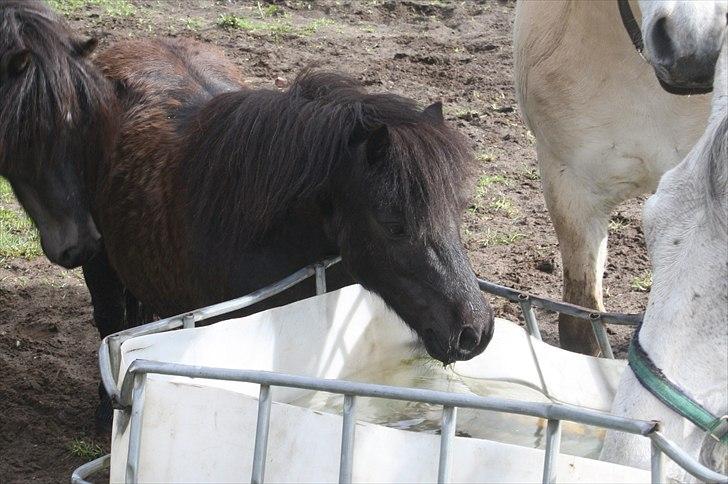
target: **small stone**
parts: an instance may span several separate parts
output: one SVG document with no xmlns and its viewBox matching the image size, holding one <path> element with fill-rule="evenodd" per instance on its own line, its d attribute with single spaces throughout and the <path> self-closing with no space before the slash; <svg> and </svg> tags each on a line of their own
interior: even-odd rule
<svg viewBox="0 0 728 484">
<path fill-rule="evenodd" d="M 279 88 L 284 88 L 288 86 L 288 82 L 285 78 L 281 77 L 277 77 L 274 82 L 275 82 L 275 86 Z"/>
</svg>

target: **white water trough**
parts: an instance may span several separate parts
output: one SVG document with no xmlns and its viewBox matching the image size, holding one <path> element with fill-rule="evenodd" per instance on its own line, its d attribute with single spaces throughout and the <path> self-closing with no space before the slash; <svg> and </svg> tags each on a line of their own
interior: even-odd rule
<svg viewBox="0 0 728 484">
<path fill-rule="evenodd" d="M 421 353 L 411 331 L 380 299 L 357 285 L 243 318 L 226 321 L 206 327 L 134 337 L 123 342 L 118 360 L 118 389 L 128 368 L 135 359 L 217 368 L 271 371 L 305 376 L 439 390 L 459 395 L 499 397 L 528 402 L 560 402 L 608 412 L 624 362 L 583 356 L 546 345 L 509 321 L 497 320 L 493 341 L 482 355 L 446 369 Z M 116 411 L 112 437 L 111 482 L 124 482 L 130 461 L 139 482 L 241 482 L 256 474 L 253 465 L 260 392 L 259 384 L 147 373 L 144 385 L 137 387 L 131 426 L 128 412 Z M 440 424 L 443 406 L 423 403 L 358 397 L 352 462 L 348 471 L 353 482 L 436 482 L 441 455 Z M 264 469 L 266 482 L 336 482 L 340 477 L 343 395 L 271 385 L 272 403 Z M 543 477 L 547 421 L 535 417 L 468 408 L 459 408 L 456 436 L 446 444 L 452 446 L 446 470 L 453 482 L 537 482 Z M 554 469 L 560 482 L 650 482 L 650 472 L 595 460 L 605 430 L 564 421 L 561 427 L 561 454 Z M 129 457 L 129 433 L 139 430 L 138 463 Z"/>
</svg>

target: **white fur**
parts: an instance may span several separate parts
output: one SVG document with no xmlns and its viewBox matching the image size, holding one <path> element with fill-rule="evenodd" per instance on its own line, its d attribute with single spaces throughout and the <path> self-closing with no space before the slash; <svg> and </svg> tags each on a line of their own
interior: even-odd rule
<svg viewBox="0 0 728 484">
<path fill-rule="evenodd" d="M 712 146 L 716 136 L 727 136 L 715 129 L 727 115 L 728 49 L 724 47 L 716 72 L 715 95 L 710 123 L 704 134 L 683 162 L 663 176 L 657 191 L 645 205 L 644 214 L 645 233 L 653 268 L 653 284 L 639 340 L 650 357 L 669 379 L 687 391 L 689 395 L 717 416 L 728 414 L 728 228 L 728 187 L 720 182 L 715 199 L 708 195 L 706 146 Z M 703 431 L 662 404 L 640 385 L 628 368 L 622 378 L 615 399 L 613 413 L 636 418 L 661 420 L 664 434 L 695 457 L 708 454 L 707 464 L 724 474 L 728 469 L 728 456 L 726 446 L 717 444 Z M 640 467 L 649 467 L 649 444 L 646 439 L 616 432 L 608 432 L 602 454 L 602 459 Z M 668 477 L 683 481 L 687 476 L 671 462 L 668 471 Z M 722 158 L 723 168 L 728 161 Z M 708 452 L 702 452 L 706 443 Z"/>
<path fill-rule="evenodd" d="M 681 161 L 706 128 L 711 95 L 679 96 L 668 94 L 660 86 L 651 65 L 636 52 L 621 22 L 616 0 L 586 1 L 521 1 L 517 4 L 514 39 L 514 55 L 516 92 L 523 116 L 536 139 L 536 146 L 545 199 L 559 240 L 564 272 L 564 298 L 570 302 L 602 310 L 602 279 L 606 258 L 607 229 L 610 214 L 621 201 L 655 190 L 662 175 Z M 678 21 L 682 32 L 697 22 L 688 16 L 699 14 L 706 31 L 721 11 L 724 0 L 713 2 L 640 2 L 650 20 L 665 10 Z M 679 38 L 681 50 L 703 36 L 695 34 Z M 634 1 L 632 8 L 638 17 L 640 11 Z M 721 19 L 725 28 L 725 12 Z"/>
</svg>

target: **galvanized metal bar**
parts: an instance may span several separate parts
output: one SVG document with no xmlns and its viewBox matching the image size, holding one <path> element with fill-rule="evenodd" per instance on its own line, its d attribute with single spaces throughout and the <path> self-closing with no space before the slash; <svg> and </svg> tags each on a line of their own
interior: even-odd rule
<svg viewBox="0 0 728 484">
<path fill-rule="evenodd" d="M 540 329 L 536 320 L 535 314 L 531 305 L 530 299 L 527 295 L 523 295 L 522 294 L 523 298 L 519 297 L 519 302 L 528 331 L 531 336 L 533 336 L 539 340 L 542 340 Z"/>
<path fill-rule="evenodd" d="M 186 318 L 192 317 L 193 324 L 210 318 L 219 316 L 248 307 L 282 292 L 315 274 L 317 267 L 327 268 L 339 262 L 342 257 L 333 257 L 305 267 L 277 282 L 241 297 L 147 324 L 122 331 L 106 337 L 102 342 L 99 351 L 99 361 L 102 379 L 105 387 L 110 396 L 116 396 L 115 401 L 120 401 L 119 393 L 116 389 L 116 383 L 120 362 L 120 351 L 122 343 L 130 338 L 173 330 L 184 326 Z"/>
<path fill-rule="evenodd" d="M 195 327 L 195 318 L 193 314 L 192 313 L 189 313 L 182 315 L 182 320 L 183 328 L 186 329 L 190 329 Z"/>
<path fill-rule="evenodd" d="M 315 269 L 316 293 L 317 295 L 326 294 L 326 267 L 321 264 L 316 264 Z"/>
<path fill-rule="evenodd" d="M 654 440 L 651 443 L 651 484 L 661 484 L 665 482 L 664 477 L 663 466 L 664 460 L 663 453 L 657 445 Z"/>
<path fill-rule="evenodd" d="M 270 423 L 270 414 L 272 402 L 270 385 L 262 384 L 260 388 L 254 450 L 251 480 L 251 484 L 262 484 L 264 480 L 265 466 L 267 454 L 267 448 Z"/>
<path fill-rule="evenodd" d="M 666 438 L 660 431 L 649 434 L 649 436 L 657 447 L 682 468 L 693 476 L 705 482 L 714 482 L 722 484 L 728 484 L 728 476 L 716 472 L 704 466 L 671 441 Z"/>
<path fill-rule="evenodd" d="M 545 484 L 551 484 L 557 482 L 558 462 L 558 457 L 560 452 L 562 424 L 560 420 L 548 420 L 546 431 L 546 444 L 544 458 L 543 476 L 542 481 Z"/>
<path fill-rule="evenodd" d="M 92 484 L 86 479 L 90 476 L 102 470 L 107 469 L 110 465 L 110 454 L 107 454 L 101 457 L 80 466 L 73 471 L 71 478 L 71 484 Z"/>
<path fill-rule="evenodd" d="M 518 303 L 521 295 L 527 296 L 531 302 L 532 306 L 568 315 L 587 320 L 589 319 L 591 314 L 598 314 L 603 322 L 611 324 L 626 325 L 637 326 L 642 320 L 643 314 L 629 314 L 601 312 L 564 302 L 537 296 L 526 293 L 482 279 L 478 279 L 480 289 L 491 294 L 505 298 L 513 302 Z"/>
<path fill-rule="evenodd" d="M 438 483 L 442 484 L 451 482 L 452 468 L 452 451 L 456 429 L 457 417 L 457 407 L 445 405 L 443 411 L 441 427 L 439 463 L 438 472 Z"/>
<path fill-rule="evenodd" d="M 593 313 L 589 319 L 598 344 L 602 352 L 602 356 L 610 359 L 614 359 L 614 356 L 609 339 L 604 325 L 599 314 Z"/>
<path fill-rule="evenodd" d="M 355 436 L 355 432 L 356 396 L 348 394 L 344 396 L 343 414 L 342 433 L 341 452 L 339 474 L 339 484 L 350 484 L 352 481 L 353 465 L 353 456 Z"/>
<path fill-rule="evenodd" d="M 144 391 L 147 375 L 143 373 L 134 374 L 134 382 L 132 394 L 132 404 L 130 420 L 128 449 L 125 482 L 128 484 L 136 484 L 138 481 L 139 464 L 141 452 L 141 443 L 142 421 L 145 394 Z"/>
<path fill-rule="evenodd" d="M 134 374 L 139 372 L 220 380 L 239 381 L 344 394 L 428 403 L 439 405 L 443 405 L 491 410 L 550 419 L 568 420 L 579 423 L 644 435 L 654 431 L 656 423 L 652 421 L 644 421 L 615 416 L 607 413 L 566 404 L 522 401 L 503 398 L 451 393 L 424 389 L 389 386 L 367 383 L 325 379 L 269 371 L 203 367 L 175 363 L 151 361 L 138 359 L 130 365 L 123 383 L 121 392 L 122 402 L 128 401 Z"/>
</svg>

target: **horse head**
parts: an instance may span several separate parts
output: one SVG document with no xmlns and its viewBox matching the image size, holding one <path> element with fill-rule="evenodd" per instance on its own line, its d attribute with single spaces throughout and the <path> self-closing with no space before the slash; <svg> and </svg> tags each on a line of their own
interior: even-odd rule
<svg viewBox="0 0 728 484">
<path fill-rule="evenodd" d="M 84 175 L 90 165 L 99 162 L 109 154 L 113 146 L 113 92 L 109 84 L 92 65 L 88 58 L 96 43 L 95 39 L 83 40 L 76 38 L 52 10 L 40 2 L 0 1 L 0 174 L 8 179 L 21 204 L 39 229 L 43 250 L 51 261 L 68 268 L 82 264 L 98 250 L 100 237 L 91 215 L 87 180 Z"/>
<path fill-rule="evenodd" d="M 343 262 L 358 282 L 381 296 L 421 338 L 429 354 L 444 363 L 469 359 L 483 352 L 493 334 L 493 313 L 483 297 L 461 241 L 459 232 L 460 218 L 466 199 L 465 187 L 472 159 L 463 139 L 446 125 L 439 102 L 421 112 L 400 97 L 374 94 L 363 101 L 361 117 L 354 128 L 349 143 L 351 160 L 333 176 L 331 199 L 327 201 L 328 227 L 341 252 Z"/>
<path fill-rule="evenodd" d="M 728 5 L 724 0 L 706 1 L 682 0 L 661 1 L 639 0 L 639 4 L 642 15 L 642 36 L 644 40 L 644 55 L 653 67 L 658 78 L 667 90 L 680 94 L 709 92 L 712 88 L 716 62 L 720 52 L 726 32 Z"/>
</svg>

